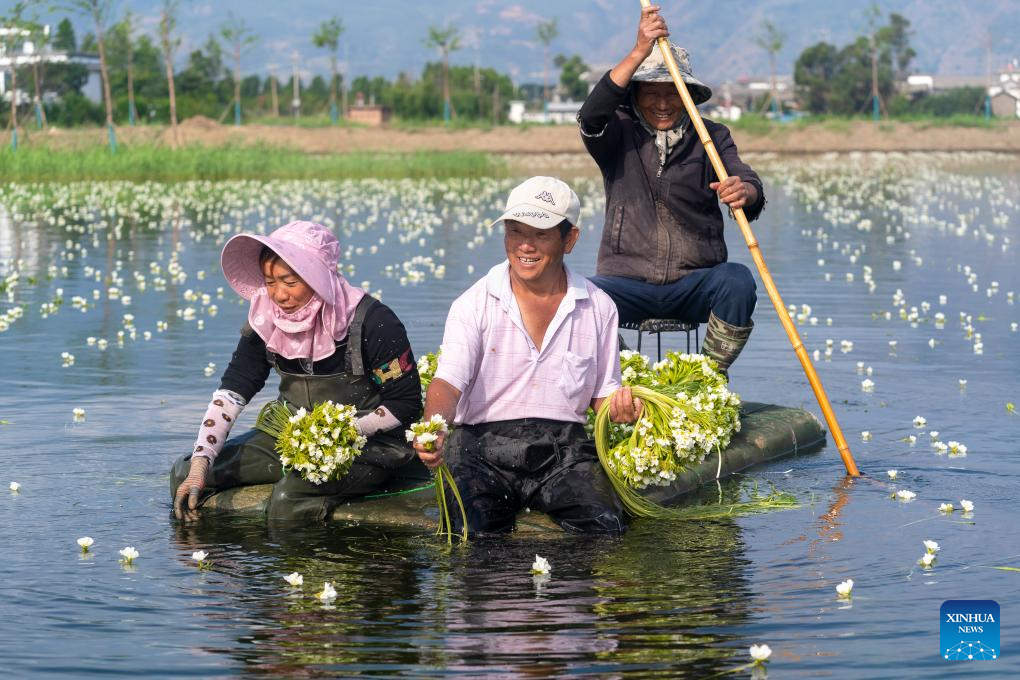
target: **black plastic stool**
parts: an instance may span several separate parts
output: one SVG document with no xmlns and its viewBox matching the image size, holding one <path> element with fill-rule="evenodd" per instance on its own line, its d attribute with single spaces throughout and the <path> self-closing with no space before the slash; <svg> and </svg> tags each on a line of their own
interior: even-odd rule
<svg viewBox="0 0 1020 680">
<path fill-rule="evenodd" d="M 700 344 L 699 333 L 699 325 L 675 319 L 645 319 L 637 322 L 626 322 L 619 325 L 620 329 L 634 330 L 638 331 L 637 351 L 641 353 L 642 337 L 644 333 L 656 333 L 657 341 L 657 360 L 661 362 L 661 332 L 686 332 L 687 353 L 691 353 L 691 331 L 695 336 L 695 349 Z"/>
</svg>

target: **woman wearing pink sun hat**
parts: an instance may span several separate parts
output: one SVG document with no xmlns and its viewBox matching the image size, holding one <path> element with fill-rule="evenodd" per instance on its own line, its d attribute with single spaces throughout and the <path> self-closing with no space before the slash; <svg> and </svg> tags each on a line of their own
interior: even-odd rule
<svg viewBox="0 0 1020 680">
<path fill-rule="evenodd" d="M 237 346 L 206 411 L 193 452 L 177 460 L 170 475 L 176 517 L 194 520 L 203 501 L 214 492 L 233 487 L 271 483 L 275 486 L 266 512 L 272 520 L 324 520 L 342 500 L 371 493 L 403 479 L 427 479 L 427 472 L 404 440 L 404 429 L 421 413 L 420 380 L 404 326 L 389 308 L 348 283 L 337 271 L 341 244 L 326 228 L 312 222 L 298 221 L 282 226 L 268 235 L 240 234 L 229 239 L 222 252 L 221 263 L 225 278 L 236 292 L 252 303 Z M 340 480 L 313 485 L 292 472 L 285 475 L 272 436 L 255 429 L 228 440 L 227 435 L 246 404 L 261 390 L 274 367 L 280 377 L 280 399 L 294 407 L 310 409 L 325 400 L 354 405 L 359 413 L 358 426 L 369 442 L 348 473 Z"/>
</svg>

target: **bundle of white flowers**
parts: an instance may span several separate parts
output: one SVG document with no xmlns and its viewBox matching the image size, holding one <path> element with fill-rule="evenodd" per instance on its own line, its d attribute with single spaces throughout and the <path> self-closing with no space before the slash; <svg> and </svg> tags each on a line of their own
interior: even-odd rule
<svg viewBox="0 0 1020 680">
<path fill-rule="evenodd" d="M 425 354 L 417 360 L 417 366 L 421 382 L 421 387 L 423 399 L 429 385 L 433 379 L 438 366 L 438 362 L 439 352 Z"/>
<path fill-rule="evenodd" d="M 668 485 L 682 472 L 704 460 L 709 454 L 726 448 L 733 434 L 740 431 L 739 396 L 728 391 L 726 379 L 718 371 L 714 362 L 704 355 L 669 352 L 665 359 L 651 366 L 647 358 L 634 352 L 622 351 L 621 356 L 622 381 L 645 403 L 641 416 L 634 426 L 610 424 L 607 416 L 593 429 L 597 445 L 612 476 L 619 478 L 632 488 L 641 489 L 654 485 Z"/>
<path fill-rule="evenodd" d="M 346 474 L 355 459 L 361 452 L 367 440 L 360 432 L 356 424 L 357 412 L 353 406 L 326 401 L 319 404 L 311 411 L 301 408 L 292 414 L 286 406 L 278 401 L 268 403 L 259 416 L 255 427 L 277 438 L 276 449 L 280 456 L 284 470 L 296 470 L 303 479 L 314 484 L 340 479 Z"/>
<path fill-rule="evenodd" d="M 449 488 L 460 510 L 462 521 L 461 539 L 465 542 L 468 538 L 467 520 L 462 499 L 451 472 L 444 461 L 434 471 L 434 483 L 439 511 L 437 535 L 446 535 L 448 543 L 452 543 L 453 529 L 446 497 L 445 489 Z M 449 434 L 449 426 L 441 414 L 433 414 L 429 419 L 413 423 L 405 433 L 407 441 L 420 443 L 426 451 L 433 451 L 440 436 Z"/>
</svg>

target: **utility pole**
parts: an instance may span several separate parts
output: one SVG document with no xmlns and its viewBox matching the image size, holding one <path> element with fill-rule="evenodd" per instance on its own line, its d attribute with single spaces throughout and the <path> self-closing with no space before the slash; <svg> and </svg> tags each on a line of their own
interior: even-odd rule
<svg viewBox="0 0 1020 680">
<path fill-rule="evenodd" d="M 493 85 L 492 102 L 492 112 L 494 125 L 498 126 L 500 123 L 500 96 L 498 83 Z"/>
<path fill-rule="evenodd" d="M 989 30 L 986 37 L 986 89 L 984 105 L 984 116 L 986 121 L 990 121 L 992 110 L 991 92 L 992 82 L 992 69 L 991 64 L 992 40 L 991 31 Z"/>
<path fill-rule="evenodd" d="M 295 51 L 293 55 L 293 73 L 292 77 L 293 85 L 293 96 L 291 106 L 294 119 L 297 120 L 300 114 L 300 108 L 301 104 L 300 97 L 300 85 L 298 67 L 299 54 Z"/>
<path fill-rule="evenodd" d="M 882 108 L 879 91 L 878 80 L 877 42 L 876 35 L 878 28 L 878 21 L 881 15 L 881 11 L 877 3 L 872 3 L 867 11 L 869 30 L 869 37 L 871 56 L 872 86 L 872 113 L 873 121 L 877 121 L 881 118 Z"/>
<path fill-rule="evenodd" d="M 872 116 L 874 121 L 880 120 L 880 111 L 878 81 L 877 58 L 877 48 L 874 33 L 870 34 L 871 58 L 872 84 Z"/>
<path fill-rule="evenodd" d="M 271 109 L 275 118 L 279 118 L 279 105 L 277 84 L 276 65 L 274 64 L 269 65 L 271 98 Z"/>
</svg>

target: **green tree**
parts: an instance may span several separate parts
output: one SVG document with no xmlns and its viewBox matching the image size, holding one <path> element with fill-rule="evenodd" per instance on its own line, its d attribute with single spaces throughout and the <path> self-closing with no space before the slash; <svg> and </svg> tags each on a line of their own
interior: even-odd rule
<svg viewBox="0 0 1020 680">
<path fill-rule="evenodd" d="M 48 29 L 37 21 L 25 23 L 25 27 L 29 34 L 28 38 L 32 43 L 36 57 L 32 62 L 32 71 L 34 95 L 34 106 L 36 113 L 38 127 L 47 128 L 47 120 L 42 99 L 44 71 L 45 64 L 40 63 L 38 55 L 47 51 L 50 43 L 50 35 Z"/>
<path fill-rule="evenodd" d="M 898 82 L 906 79 L 911 62 L 916 55 L 915 50 L 910 45 L 910 37 L 913 32 L 909 30 L 910 21 L 898 13 L 891 13 L 889 19 L 889 24 L 879 29 L 876 34 L 876 41 L 881 49 L 888 52 L 888 59 L 893 69 L 894 77 Z"/>
<path fill-rule="evenodd" d="M 328 49 L 330 53 L 331 67 L 330 94 L 330 112 L 332 121 L 335 125 L 337 121 L 337 54 L 339 43 L 339 39 L 345 28 L 341 20 L 335 16 L 321 23 L 319 29 L 313 36 L 313 43 L 316 47 Z M 344 116 L 347 117 L 346 104 L 345 100 L 344 105 Z"/>
<path fill-rule="evenodd" d="M 581 76 L 588 71 L 588 67 L 579 55 L 574 55 L 568 58 L 563 54 L 555 56 L 554 65 L 560 69 L 560 87 L 569 99 L 577 101 L 583 100 L 588 94 L 588 84 Z"/>
<path fill-rule="evenodd" d="M 794 69 L 794 79 L 798 98 L 804 108 L 812 113 L 823 114 L 829 111 L 833 79 L 839 67 L 839 54 L 836 47 L 828 43 L 820 42 L 804 50 L 797 59 Z"/>
<path fill-rule="evenodd" d="M 548 73 L 549 69 L 549 56 L 551 44 L 559 34 L 556 17 L 549 21 L 539 22 L 536 29 L 536 35 L 539 41 L 543 46 L 543 103 L 547 104 L 550 98 Z"/>
<path fill-rule="evenodd" d="M 16 2 L 5 16 L 0 17 L 0 24 L 12 30 L 4 33 L 0 40 L 5 54 L 15 54 L 24 40 L 18 29 L 25 29 L 28 22 L 24 16 L 27 8 L 25 2 Z M 11 59 L 11 82 L 10 86 L 11 100 L 9 123 L 12 131 L 12 149 L 16 150 L 18 141 L 17 136 L 18 121 L 17 114 L 17 74 L 16 61 Z"/>
<path fill-rule="evenodd" d="M 822 42 L 809 47 L 800 54 L 795 64 L 794 75 L 798 98 L 804 108 L 814 113 L 826 113 L 842 115 L 859 115 L 877 102 L 888 101 L 894 95 L 896 79 L 904 77 L 915 54 L 909 43 L 909 22 L 901 16 L 890 15 L 888 27 L 876 27 L 874 21 L 870 25 L 868 34 L 841 48 Z"/>
<path fill-rule="evenodd" d="M 762 30 L 754 38 L 754 43 L 768 53 L 770 66 L 770 99 L 774 108 L 778 112 L 778 100 L 776 92 L 776 55 L 782 50 L 786 35 L 767 19 L 762 25 Z"/>
<path fill-rule="evenodd" d="M 230 14 L 227 21 L 221 26 L 220 34 L 232 50 L 235 64 L 233 79 L 234 91 L 234 125 L 239 127 L 241 120 L 241 53 L 252 46 L 257 40 L 257 36 L 253 33 L 242 18 L 237 18 Z"/>
<path fill-rule="evenodd" d="M 437 48 L 441 53 L 442 61 L 443 120 L 449 122 L 456 114 L 456 110 L 452 106 L 449 77 L 449 54 L 461 48 L 459 30 L 452 26 L 441 28 L 432 26 L 428 30 L 428 37 L 426 41 L 427 46 Z"/>
<path fill-rule="evenodd" d="M 75 51 L 77 47 L 76 36 L 73 26 L 69 19 L 65 17 L 59 23 L 52 42 L 52 46 L 56 50 L 71 52 Z"/>
<path fill-rule="evenodd" d="M 106 112 L 106 121 L 111 151 L 116 152 L 116 135 L 113 120 L 113 106 L 105 48 L 105 33 L 112 6 L 112 0 L 69 0 L 69 8 L 75 9 L 91 18 L 95 26 L 95 36 L 100 59 L 100 69 L 102 81 L 103 95 Z"/>
<path fill-rule="evenodd" d="M 176 92 L 174 77 L 174 55 L 180 43 L 180 39 L 176 33 L 176 20 L 178 8 L 178 0 L 163 0 L 160 15 L 160 43 L 163 56 L 166 75 L 168 94 L 168 112 L 171 129 L 171 142 L 172 148 L 176 149 L 180 143 L 178 130 Z"/>
<path fill-rule="evenodd" d="M 51 92 L 55 92 L 61 100 L 71 93 L 80 94 L 88 79 L 88 70 L 84 64 L 51 64 L 47 70 L 47 80 Z M 54 50 L 70 53 L 76 52 L 78 48 L 75 32 L 72 23 L 66 17 L 59 22 L 51 43 Z"/>
</svg>

